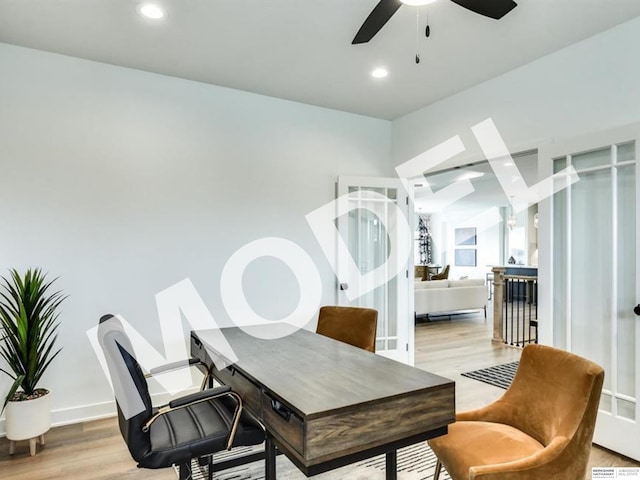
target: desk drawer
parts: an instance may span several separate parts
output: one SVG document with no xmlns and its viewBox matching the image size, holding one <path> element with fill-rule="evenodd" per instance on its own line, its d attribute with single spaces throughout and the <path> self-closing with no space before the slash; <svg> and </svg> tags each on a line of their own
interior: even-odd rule
<svg viewBox="0 0 640 480">
<path fill-rule="evenodd" d="M 233 391 L 239 394 L 243 401 L 243 404 L 257 419 L 262 420 L 261 413 L 261 392 L 259 388 L 241 373 L 231 367 L 222 370 L 218 370 L 214 368 L 213 375 L 222 383 L 231 387 Z"/>
<path fill-rule="evenodd" d="M 302 456 L 304 456 L 304 423 L 298 416 L 267 393 L 262 393 L 262 401 L 263 421 L 270 432 L 277 438 L 285 442 Z"/>
</svg>

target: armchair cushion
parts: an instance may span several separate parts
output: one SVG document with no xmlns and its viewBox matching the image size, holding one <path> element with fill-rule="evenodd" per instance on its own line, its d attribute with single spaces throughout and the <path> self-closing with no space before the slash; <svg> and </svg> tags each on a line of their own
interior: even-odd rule
<svg viewBox="0 0 640 480">
<path fill-rule="evenodd" d="M 539 452 L 544 448 L 541 443 L 517 429 L 505 424 L 484 422 L 463 422 L 459 421 L 449 426 L 449 434 L 454 436 L 459 440 L 452 449 L 450 444 L 445 443 L 438 451 L 438 457 L 442 463 L 450 467 L 449 473 L 452 478 L 466 478 L 471 467 L 478 465 L 504 463 L 533 455 Z"/>
</svg>

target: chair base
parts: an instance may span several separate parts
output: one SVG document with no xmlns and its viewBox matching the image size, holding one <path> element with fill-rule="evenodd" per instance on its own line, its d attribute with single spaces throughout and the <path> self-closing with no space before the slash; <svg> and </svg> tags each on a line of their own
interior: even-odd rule
<svg viewBox="0 0 640 480">
<path fill-rule="evenodd" d="M 192 464 L 188 463 L 187 464 L 183 464 L 179 466 L 178 471 L 178 479 L 181 480 L 191 480 L 192 478 L 192 472 L 191 465 Z"/>
<path fill-rule="evenodd" d="M 192 459 L 192 462 L 197 462 L 199 466 L 204 468 L 199 469 L 202 475 L 208 480 L 212 480 L 214 473 L 250 463 L 256 462 L 261 460 L 265 460 L 266 456 L 265 449 L 236 456 L 226 460 L 213 462 L 211 457 L 201 457 L 196 459 Z M 195 463 L 190 463 L 177 466 L 176 471 L 179 480 L 193 480 L 194 469 L 198 469 L 197 464 L 194 468 Z M 281 450 L 277 450 L 276 455 L 282 454 Z"/>
</svg>

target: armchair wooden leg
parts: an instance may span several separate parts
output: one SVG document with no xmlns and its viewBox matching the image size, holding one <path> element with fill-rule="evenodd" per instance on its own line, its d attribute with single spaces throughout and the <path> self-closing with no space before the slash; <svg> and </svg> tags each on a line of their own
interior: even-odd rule
<svg viewBox="0 0 640 480">
<path fill-rule="evenodd" d="M 440 475 L 441 469 L 441 463 L 439 459 L 437 459 L 437 460 L 434 471 L 434 475 L 433 480 L 438 480 Z"/>
</svg>

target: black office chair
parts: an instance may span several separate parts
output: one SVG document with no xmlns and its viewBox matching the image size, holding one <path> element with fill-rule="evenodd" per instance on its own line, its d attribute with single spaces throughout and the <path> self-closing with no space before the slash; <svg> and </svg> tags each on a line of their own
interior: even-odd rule
<svg viewBox="0 0 640 480">
<path fill-rule="evenodd" d="M 105 315 L 100 320 L 98 338 L 106 359 L 115 392 L 120 431 L 134 460 L 138 462 L 138 467 L 153 469 L 178 466 L 180 480 L 192 479 L 191 459 L 199 459 L 199 465 L 208 465 L 208 478 L 212 479 L 212 471 L 220 470 L 219 465 L 212 465 L 211 454 L 237 446 L 257 445 L 263 442 L 265 437 L 262 426 L 242 410 L 242 399 L 227 386 L 206 389 L 174 400 L 159 408 L 152 407 L 146 377 L 136 359 L 133 348 L 118 318 L 112 315 Z M 153 374 L 176 368 L 177 364 L 172 364 L 164 369 L 154 369 Z M 197 363 L 197 360 L 189 360 L 189 364 Z M 182 366 L 186 366 L 188 362 L 182 362 Z"/>
</svg>

